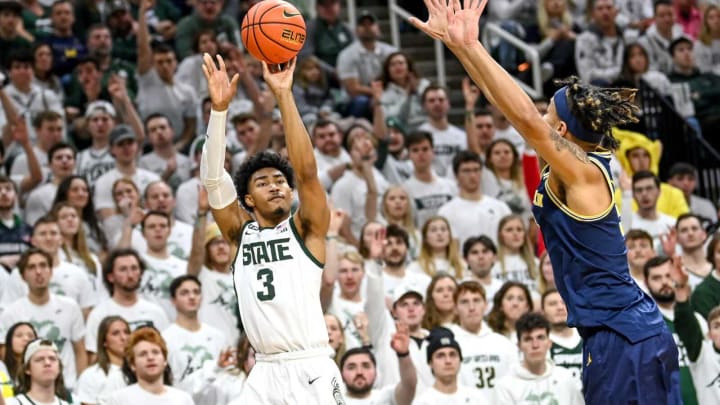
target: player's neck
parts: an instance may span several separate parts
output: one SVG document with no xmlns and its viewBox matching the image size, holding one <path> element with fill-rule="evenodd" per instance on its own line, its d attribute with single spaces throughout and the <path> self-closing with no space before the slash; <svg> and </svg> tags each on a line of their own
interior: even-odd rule
<svg viewBox="0 0 720 405">
<path fill-rule="evenodd" d="M 158 395 L 162 394 L 166 391 L 166 387 L 164 385 L 163 380 L 163 376 L 154 381 L 149 381 L 138 379 L 138 385 L 144 390 L 153 394 Z"/>
<path fill-rule="evenodd" d="M 442 393 L 448 394 L 452 394 L 456 393 L 458 388 L 457 381 L 457 376 L 452 377 L 442 378 L 437 378 L 433 386 L 436 390 Z"/>
<path fill-rule="evenodd" d="M 32 383 L 30 390 L 25 394 L 32 399 L 37 402 L 46 403 L 50 403 L 54 402 L 55 396 L 55 387 L 53 383 L 45 385 L 45 384 Z"/>
<path fill-rule="evenodd" d="M 46 286 L 45 288 L 33 288 L 29 289 L 28 296 L 29 301 L 34 304 L 40 306 L 47 304 L 50 299 L 50 295 L 49 290 Z"/>
<path fill-rule="evenodd" d="M 178 311 L 176 322 L 177 325 L 186 330 L 194 332 L 201 330 L 201 323 L 198 318 L 196 310 L 194 313 L 182 313 Z"/>
<path fill-rule="evenodd" d="M 260 228 L 273 228 L 288 218 L 289 213 L 278 219 L 266 218 L 258 214 L 260 213 L 255 212 L 255 217 L 258 224 Z"/>
</svg>

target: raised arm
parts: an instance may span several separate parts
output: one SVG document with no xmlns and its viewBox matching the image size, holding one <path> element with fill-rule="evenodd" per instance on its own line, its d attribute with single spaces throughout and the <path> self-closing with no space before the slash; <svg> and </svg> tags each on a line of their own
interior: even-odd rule
<svg viewBox="0 0 720 405">
<path fill-rule="evenodd" d="M 207 191 L 209 206 L 224 238 L 231 244 L 233 252 L 238 248 L 237 236 L 243 225 L 252 219 L 248 213 L 241 208 L 238 199 L 235 185 L 229 173 L 225 172 L 224 165 L 226 142 L 225 133 L 226 129 L 227 109 L 236 92 L 239 78 L 237 74 L 229 80 L 224 62 L 221 56 L 217 56 L 217 65 L 209 55 L 205 53 L 204 58 L 203 71 L 208 82 L 208 88 L 211 101 L 211 113 L 208 125 L 207 139 L 203 147 L 200 169 L 200 178 Z"/>
<path fill-rule="evenodd" d="M 430 15 L 428 22 L 422 22 L 415 18 L 410 19 L 414 25 L 432 37 L 443 41 L 459 59 L 472 79 L 490 100 L 508 119 L 538 154 L 553 167 L 553 171 L 565 183 L 584 182 L 589 179 L 595 181 L 599 179 L 597 170 L 590 162 L 585 152 L 577 145 L 560 136 L 557 131 L 562 126 L 559 122 L 552 127 L 541 117 L 532 101 L 505 70 L 495 62 L 479 41 L 479 19 L 489 0 L 468 0 L 464 9 L 458 0 L 451 0 L 447 6 L 440 0 L 424 0 Z"/>
<path fill-rule="evenodd" d="M 205 257 L 205 249 L 204 242 L 207 218 L 207 214 L 209 207 L 207 192 L 202 185 L 198 185 L 198 209 L 192 236 L 192 242 L 190 254 L 188 259 L 187 274 L 198 276 L 204 263 Z"/>
<path fill-rule="evenodd" d="M 417 373 L 413 363 L 409 355 L 410 335 L 408 326 L 402 322 L 396 322 L 396 332 L 392 337 L 391 346 L 398 357 L 399 372 L 400 376 L 400 381 L 396 386 L 394 391 L 395 403 L 399 405 L 409 405 L 415 396 L 415 392 L 417 384 Z"/>
<path fill-rule="evenodd" d="M 112 74 L 108 83 L 108 92 L 110 93 L 114 107 L 115 107 L 122 122 L 131 126 L 136 135 L 137 145 L 144 145 L 145 141 L 145 133 L 142 121 L 132 102 L 127 90 L 127 80 L 119 75 Z M 138 148 L 138 153 L 142 153 L 142 148 Z"/>
<path fill-rule="evenodd" d="M 675 283 L 676 304 L 674 309 L 675 317 L 675 325 L 680 341 L 684 344 L 688 357 L 692 363 L 697 361 L 701 351 L 703 339 L 702 331 L 689 302 L 690 298 L 690 287 L 688 283 L 689 275 L 683 268 L 681 257 L 676 255 L 673 259 L 672 279 Z"/>
<path fill-rule="evenodd" d="M 315 258 L 322 262 L 325 258 L 325 236 L 329 227 L 330 213 L 325 191 L 318 177 L 318 171 L 313 148 L 308 132 L 304 126 L 296 106 L 292 93 L 292 81 L 297 60 L 295 57 L 285 65 L 283 69 L 275 73 L 271 73 L 267 64 L 263 61 L 263 69 L 265 81 L 275 96 L 281 113 L 285 134 L 287 149 L 290 162 L 295 172 L 300 203 L 299 209 L 294 216 L 295 224 L 306 245 Z"/>
<path fill-rule="evenodd" d="M 138 13 L 137 35 L 136 39 L 138 56 L 137 63 L 137 70 L 139 75 L 142 75 L 148 72 L 152 67 L 152 51 L 150 43 L 150 37 L 146 14 L 147 10 L 153 7 L 153 3 L 149 0 L 141 0 L 140 5 L 140 9 Z"/>
</svg>

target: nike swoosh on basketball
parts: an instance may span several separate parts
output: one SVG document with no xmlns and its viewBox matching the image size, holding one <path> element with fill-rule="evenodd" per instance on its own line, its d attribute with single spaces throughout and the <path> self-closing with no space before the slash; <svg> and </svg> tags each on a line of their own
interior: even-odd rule
<svg viewBox="0 0 720 405">
<path fill-rule="evenodd" d="M 292 17 L 301 15 L 300 13 L 296 13 L 292 14 L 288 13 L 287 10 L 283 10 L 283 17 L 287 18 L 291 18 Z"/>
<path fill-rule="evenodd" d="M 319 379 L 321 377 L 317 377 L 313 379 L 311 379 L 308 381 L 309 385 L 312 385 L 315 381 Z"/>
</svg>

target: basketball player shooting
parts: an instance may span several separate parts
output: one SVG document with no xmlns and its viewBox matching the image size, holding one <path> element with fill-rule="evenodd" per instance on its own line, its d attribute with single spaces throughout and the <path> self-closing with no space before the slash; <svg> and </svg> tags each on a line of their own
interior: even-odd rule
<svg viewBox="0 0 720 405">
<path fill-rule="evenodd" d="M 416 27 L 448 46 L 492 104 L 496 106 L 547 164 L 533 202 L 533 213 L 542 231 L 555 274 L 557 287 L 568 307 L 568 325 L 577 327 L 584 341 L 583 385 L 586 404 L 628 403 L 639 404 L 680 404 L 678 357 L 676 345 L 652 299 L 641 291 L 630 277 L 626 259 L 624 239 L 618 211 L 613 199 L 614 188 L 609 169 L 611 153 L 601 145 L 612 149 L 618 145 L 611 133 L 611 127 L 635 120 L 634 90 L 600 88 L 580 83 L 577 78 L 569 78 L 552 98 L 546 115 L 541 117 L 530 99 L 507 72 L 495 62 L 479 41 L 479 19 L 489 0 L 465 0 L 464 8 L 458 0 L 424 0 L 429 12 L 429 21 L 410 20 Z"/>
<path fill-rule="evenodd" d="M 214 217 L 224 237 L 236 253 L 233 273 L 240 314 L 249 341 L 256 352 L 256 364 L 249 376 L 242 394 L 242 404 L 342 404 L 339 370 L 330 357 L 331 352 L 319 298 L 325 251 L 325 236 L 328 229 L 330 216 L 325 192 L 317 176 L 317 168 L 310 139 L 296 107 L 291 90 L 296 60 L 292 60 L 279 72 L 271 73 L 263 61 L 264 79 L 277 100 L 283 121 L 289 162 L 274 152 L 261 152 L 248 158 L 239 169 L 234 182 L 224 169 L 226 116 L 228 107 L 237 90 L 238 74 L 229 80 L 223 59 L 217 55 L 217 63 L 205 53 L 203 71 L 207 79 L 212 108 L 201 163 L 201 180 L 207 189 L 209 202 Z M 296 182 L 300 205 L 295 214 L 290 211 Z"/>
</svg>

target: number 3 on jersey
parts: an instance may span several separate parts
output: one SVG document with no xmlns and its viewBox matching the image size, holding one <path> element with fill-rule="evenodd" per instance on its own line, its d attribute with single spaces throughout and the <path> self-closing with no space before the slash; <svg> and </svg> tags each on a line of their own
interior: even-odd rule
<svg viewBox="0 0 720 405">
<path fill-rule="evenodd" d="M 267 301 L 272 300 L 275 296 L 275 289 L 272 283 L 274 282 L 273 274 L 272 270 L 268 268 L 263 268 L 257 271 L 257 280 L 262 281 L 263 283 L 264 290 L 256 292 L 257 297 L 261 301 Z"/>
</svg>

